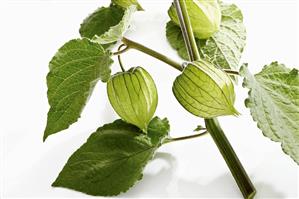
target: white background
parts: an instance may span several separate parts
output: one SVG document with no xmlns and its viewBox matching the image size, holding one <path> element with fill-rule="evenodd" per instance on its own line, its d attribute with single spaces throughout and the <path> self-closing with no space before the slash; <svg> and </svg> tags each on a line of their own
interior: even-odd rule
<svg viewBox="0 0 299 199">
<path fill-rule="evenodd" d="M 78 123 L 72 125 L 69 129 L 49 137 L 45 143 L 41 142 L 48 109 L 46 79 L 48 63 L 58 48 L 70 39 L 79 37 L 78 30 L 80 24 L 85 17 L 99 6 L 108 4 L 107 0 L 39 1 L 22 0 L 1 2 L 0 11 L 0 50 L 0 82 L 0 103 L 1 163 L 2 197 L 89 197 L 78 192 L 50 186 L 69 157 L 88 137 L 96 128 L 117 118 L 107 100 L 105 85 L 101 83 L 98 84 Z M 143 180 L 121 197 L 217 197 L 240 198 L 240 193 L 229 171 L 210 136 L 206 137 L 162 146 L 155 160 L 146 167 Z M 278 143 L 274 143 L 264 137 L 253 121 L 243 103 L 248 91 L 239 85 L 236 89 L 237 97 L 236 108 L 243 114 L 238 117 L 225 117 L 220 119 L 222 125 L 235 150 L 250 176 L 258 191 L 257 198 L 298 198 L 298 168 L 291 158 L 283 153 Z M 298 22 L 296 14 L 298 10 L 297 0 L 233 0 L 243 11 L 248 34 L 247 44 L 242 61 L 248 62 L 251 72 L 258 72 L 264 65 L 274 61 L 279 61 L 290 67 L 298 67 Z M 166 65 L 136 51 L 132 50 L 122 57 L 126 67 L 142 65 L 151 73 L 158 86 L 160 100 L 156 114 L 162 117 L 168 117 L 171 124 L 171 136 L 189 135 L 201 120 L 186 112 L 175 99 L 171 91 L 172 82 L 179 73 Z M 127 36 L 178 60 L 177 54 L 168 44 L 165 37 L 165 25 L 168 20 L 167 11 L 171 1 L 167 0 L 139 0 L 146 11 L 135 14 L 133 24 Z M 113 64 L 113 72 L 119 70 L 118 64 Z"/>
</svg>

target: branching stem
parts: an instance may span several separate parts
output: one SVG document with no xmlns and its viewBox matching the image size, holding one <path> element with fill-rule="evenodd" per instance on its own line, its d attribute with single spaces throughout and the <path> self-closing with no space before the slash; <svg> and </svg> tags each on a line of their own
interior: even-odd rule
<svg viewBox="0 0 299 199">
<path fill-rule="evenodd" d="M 128 39 L 124 37 L 123 36 L 122 42 L 129 48 L 135 49 L 151 56 L 167 64 L 180 71 L 184 70 L 183 69 L 182 63 L 179 63 L 160 53 L 138 43 Z"/>
<path fill-rule="evenodd" d="M 204 131 L 203 133 L 193 135 L 181 137 L 173 138 L 169 138 L 165 139 L 163 143 L 161 144 L 165 144 L 173 142 L 178 141 L 186 140 L 200 137 L 208 134 L 208 131 Z"/>
</svg>

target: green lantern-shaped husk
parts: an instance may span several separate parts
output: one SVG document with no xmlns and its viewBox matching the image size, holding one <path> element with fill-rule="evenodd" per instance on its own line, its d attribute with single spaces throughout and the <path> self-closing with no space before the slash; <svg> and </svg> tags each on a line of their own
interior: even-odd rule
<svg viewBox="0 0 299 199">
<path fill-rule="evenodd" d="M 140 67 L 136 67 L 129 70 L 130 71 L 122 72 L 118 73 L 111 77 L 107 84 L 107 88 L 108 96 L 110 102 L 117 114 L 125 121 L 134 125 L 135 125 L 145 132 L 147 131 L 147 127 L 155 112 L 157 106 L 158 100 L 158 96 L 156 86 L 153 79 L 147 71 Z"/>
<path fill-rule="evenodd" d="M 144 10 L 138 2 L 137 0 L 112 0 L 112 4 L 113 3 L 121 7 L 126 9 L 127 8 L 131 6 L 131 5 L 135 5 L 137 6 L 137 10 L 142 11 Z"/>
<path fill-rule="evenodd" d="M 190 63 L 186 66 L 182 74 L 177 77 L 173 85 L 173 92 L 176 98 L 179 102 L 186 110 L 195 115 L 204 118 L 211 118 L 226 115 L 237 115 L 239 114 L 233 105 L 234 105 L 235 98 L 234 87 L 231 79 L 225 72 L 206 61 L 195 61 L 197 62 Z"/>
<path fill-rule="evenodd" d="M 186 5 L 190 18 L 192 29 L 196 37 L 200 39 L 206 39 L 210 37 L 216 32 L 220 29 L 221 17 L 221 9 L 218 0 L 187 0 Z M 168 13 L 172 21 L 179 25 L 179 21 L 177 16 L 175 7 L 172 5 L 168 11 Z"/>
</svg>

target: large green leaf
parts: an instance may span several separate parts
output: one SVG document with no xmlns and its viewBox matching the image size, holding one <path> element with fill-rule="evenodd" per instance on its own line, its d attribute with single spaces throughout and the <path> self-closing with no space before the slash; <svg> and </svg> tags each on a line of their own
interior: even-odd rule
<svg viewBox="0 0 299 199">
<path fill-rule="evenodd" d="M 107 32 L 110 28 L 119 24 L 123 17 L 125 12 L 121 7 L 112 5 L 109 7 L 102 7 L 98 9 L 86 18 L 81 25 L 79 32 L 82 37 L 86 37 L 90 39 L 91 39 L 96 35 L 100 36 L 101 35 Z"/>
<path fill-rule="evenodd" d="M 89 137 L 86 143 L 82 146 L 71 156 L 56 180 L 52 185 L 56 187 L 63 187 L 72 189 L 92 195 L 101 196 L 110 196 L 119 194 L 126 191 L 133 186 L 136 182 L 142 178 L 142 172 L 144 167 L 152 158 L 154 153 L 158 146 L 157 144 L 151 142 L 150 138 L 143 134 L 141 130 L 132 125 L 119 120 L 118 120 L 113 123 L 105 125 L 99 129 Z M 168 133 L 164 131 L 161 135 L 160 139 Z M 153 123 L 161 122 L 160 118 Z"/>
<path fill-rule="evenodd" d="M 137 6 L 137 9 L 141 11 L 143 10 L 143 9 L 140 4 L 139 4 L 137 0 L 112 0 L 113 3 L 117 5 L 126 9 L 127 8 L 131 6 L 132 5 L 133 5 Z"/>
<path fill-rule="evenodd" d="M 240 71 L 244 79 L 243 86 L 249 89 L 249 96 L 245 102 L 246 106 L 250 109 L 253 119 L 257 122 L 258 126 L 262 131 L 264 135 L 277 142 L 281 142 L 283 151 L 290 156 L 299 164 L 299 77 L 297 69 L 290 70 L 283 65 L 276 62 L 264 67 L 260 73 L 253 75 L 248 70 L 247 65 L 242 66 Z"/>
<path fill-rule="evenodd" d="M 136 11 L 136 7 L 137 6 L 133 5 L 129 7 L 128 7 L 125 12 L 123 16 L 121 21 L 116 25 L 111 27 L 110 28 L 108 31 L 101 35 L 94 35 L 96 36 L 92 39 L 99 43 L 102 44 L 107 44 L 115 42 L 121 39 L 123 35 L 127 30 L 129 27 L 133 13 Z"/>
<path fill-rule="evenodd" d="M 81 112 L 93 90 L 95 85 L 100 78 L 104 82 L 109 79 L 111 71 L 110 66 L 112 63 L 111 54 L 105 51 L 102 46 L 87 39 L 76 39 L 68 42 L 60 48 L 49 64 L 50 71 L 47 76 L 48 94 L 48 100 L 51 107 L 48 113 L 47 125 L 44 134 L 44 140 L 50 135 L 66 129 L 80 117 Z"/>
<path fill-rule="evenodd" d="M 211 37 L 206 40 L 202 40 L 196 39 L 198 45 L 201 53 L 204 57 L 210 60 L 213 64 L 222 68 L 233 69 L 238 68 L 242 53 L 245 46 L 246 36 L 246 31 L 244 26 L 242 22 L 243 18 L 242 14 L 238 7 L 233 4 L 229 5 L 225 4 L 221 4 L 222 19 L 221 21 L 220 30 Z M 177 50 L 179 54 L 183 59 L 188 60 L 188 56 L 184 42 L 180 27 L 173 22 L 168 22 L 166 29 L 166 35 L 169 42 L 172 47 Z"/>
</svg>

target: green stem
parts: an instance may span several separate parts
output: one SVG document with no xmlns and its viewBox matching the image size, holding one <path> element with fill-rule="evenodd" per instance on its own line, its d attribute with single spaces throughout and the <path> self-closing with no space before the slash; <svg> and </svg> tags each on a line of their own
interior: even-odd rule
<svg viewBox="0 0 299 199">
<path fill-rule="evenodd" d="M 178 16 L 180 22 L 181 28 L 186 46 L 188 51 L 189 57 L 191 61 L 199 60 L 200 59 L 200 55 L 199 53 L 197 44 L 193 33 L 190 19 L 188 13 L 185 1 L 183 0 L 174 0 L 174 5 L 175 5 Z"/>
<path fill-rule="evenodd" d="M 205 132 L 198 134 L 188 136 L 173 138 L 169 138 L 165 139 L 165 141 L 161 144 L 165 144 L 173 142 L 178 141 L 186 140 L 200 137 L 208 134 L 208 131 L 205 131 Z"/>
<path fill-rule="evenodd" d="M 122 50 L 116 51 L 118 52 L 116 52 L 111 53 L 115 56 L 120 55 L 124 53 L 130 49 L 128 48 L 130 47 L 126 46 L 127 47 Z"/>
<path fill-rule="evenodd" d="M 216 120 L 218 119 L 207 119 L 205 120 L 206 126 L 216 144 L 231 172 L 233 176 L 236 181 L 238 186 L 242 193 L 244 198 L 246 198 L 250 199 L 254 197 L 256 193 L 256 191 L 251 181 L 241 163 L 237 156 L 228 140 L 220 126 L 218 121 Z"/>
<path fill-rule="evenodd" d="M 239 75 L 241 74 L 237 71 L 226 69 L 224 69 L 222 70 L 230 75 Z"/>
<path fill-rule="evenodd" d="M 166 63 L 167 64 L 171 66 L 180 71 L 183 71 L 184 68 L 183 68 L 182 64 L 179 63 L 158 52 L 153 50 L 138 43 L 128 39 L 124 37 L 123 36 L 122 41 L 128 48 L 132 48 L 142 52 L 151 56 L 158 59 L 159 60 Z"/>
<path fill-rule="evenodd" d="M 211 119 L 205 119 L 206 126 L 218 148 L 226 162 L 226 163 L 230 170 L 239 187 L 239 188 L 242 193 L 244 197 L 249 199 L 255 196 L 256 191 L 240 161 L 239 160 L 232 147 L 225 135 L 219 124 L 217 118 Z M 188 13 L 186 6 L 185 0 L 174 0 L 174 5 L 175 5 L 183 35 L 184 35 L 185 41 L 190 59 L 192 61 L 199 60 L 200 56 L 193 32 Z M 189 45 L 192 48 L 188 48 Z"/>
<path fill-rule="evenodd" d="M 122 71 L 122 72 L 126 72 L 125 71 L 121 58 L 121 54 L 118 54 L 117 56 L 120 67 Z M 120 52 L 121 48 L 124 47 L 126 48 L 124 49 L 127 49 L 126 45 L 122 44 L 121 44 L 118 49 L 118 52 Z"/>
</svg>

